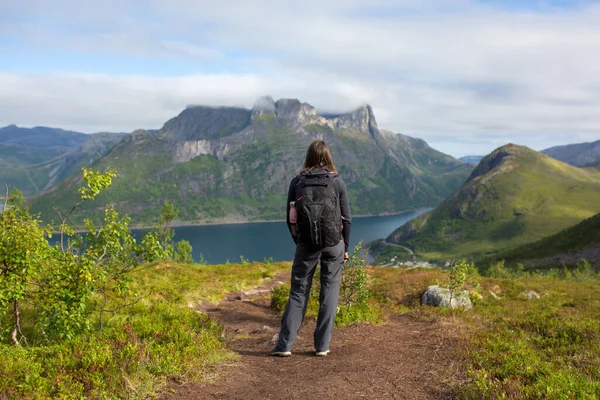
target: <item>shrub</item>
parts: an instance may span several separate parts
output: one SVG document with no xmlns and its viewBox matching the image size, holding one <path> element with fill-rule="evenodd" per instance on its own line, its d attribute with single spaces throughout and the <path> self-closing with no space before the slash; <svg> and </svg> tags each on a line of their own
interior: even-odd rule
<svg viewBox="0 0 600 400">
<path fill-rule="evenodd" d="M 495 278 L 508 279 L 514 276 L 513 275 L 505 266 L 505 264 L 504 260 L 502 260 L 497 262 L 493 262 L 490 266 L 489 270 L 487 271 L 487 275 L 490 277 Z"/>
<path fill-rule="evenodd" d="M 379 304 L 371 299 L 367 274 L 365 268 L 366 253 L 362 252 L 362 246 L 360 242 L 354 249 L 352 255 L 342 268 L 341 279 L 339 305 L 336 321 L 336 326 L 345 326 L 360 322 L 375 323 L 382 321 L 383 311 Z M 290 286 L 286 284 L 273 289 L 271 296 L 271 307 L 279 311 L 284 311 L 289 298 Z M 318 301 L 320 288 L 320 281 L 316 277 L 320 276 L 320 268 L 316 269 L 306 315 L 313 318 L 317 317 L 319 309 Z"/>
<path fill-rule="evenodd" d="M 3 267 L 0 283 L 0 310 L 6 310 L 9 303 L 13 304 L 14 326 L 11 337 L 13 343 L 18 344 L 26 340 L 21 328 L 21 314 L 20 301 L 29 304 L 27 319 L 31 321 L 39 338 L 46 342 L 68 340 L 91 329 L 91 316 L 94 311 L 99 311 L 99 330 L 103 328 L 104 314 L 116 310 L 109 307 L 109 299 L 117 299 L 118 308 L 127 307 L 126 298 L 136 295 L 129 290 L 130 273 L 142 267 L 142 263 L 163 257 L 167 252 L 158 240 L 158 234 L 148 234 L 139 245 L 129 231 L 129 219 L 127 215 L 121 217 L 113 207 L 106 207 L 103 224 L 97 229 L 90 220 L 85 220 L 86 236 L 78 235 L 68 226 L 68 218 L 83 202 L 93 200 L 103 190 L 111 185 L 115 171 L 99 172 L 84 168 L 82 173 L 86 185 L 79 189 L 80 199 L 67 213 L 58 213 L 61 221 L 59 232 L 60 240 L 54 247 L 49 246 L 47 238 L 51 229 L 42 229 L 38 216 L 31 216 L 22 205 L 22 200 L 17 194 L 5 198 L 5 207 L 2 213 L 0 240 L 0 255 Z"/>
<path fill-rule="evenodd" d="M 463 260 L 455 262 L 450 271 L 449 284 L 449 289 L 453 295 L 462 288 L 465 282 L 467 274 L 469 270 L 474 270 L 474 267 L 469 263 Z"/>
<path fill-rule="evenodd" d="M 189 242 L 185 240 L 181 240 L 177 242 L 175 252 L 175 256 L 174 260 L 177 262 L 190 264 L 194 262 L 192 255 L 193 248 Z"/>
<path fill-rule="evenodd" d="M 365 304 L 370 295 L 365 268 L 366 253 L 362 251 L 362 243 L 359 243 L 354 249 L 352 254 L 342 268 L 340 300 L 341 306 L 350 307 L 354 305 L 361 305 Z"/>
</svg>

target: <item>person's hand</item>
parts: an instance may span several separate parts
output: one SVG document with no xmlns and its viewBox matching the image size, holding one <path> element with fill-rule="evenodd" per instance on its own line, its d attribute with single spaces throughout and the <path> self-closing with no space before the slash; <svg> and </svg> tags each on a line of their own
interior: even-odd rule
<svg viewBox="0 0 600 400">
<path fill-rule="evenodd" d="M 348 252 L 344 252 L 344 260 L 343 260 L 345 264 L 349 259 L 349 257 Z"/>
</svg>

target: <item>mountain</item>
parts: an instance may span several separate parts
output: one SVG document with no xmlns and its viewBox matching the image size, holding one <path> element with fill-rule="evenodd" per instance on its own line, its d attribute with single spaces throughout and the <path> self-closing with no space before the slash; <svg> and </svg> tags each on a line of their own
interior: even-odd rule
<svg viewBox="0 0 600 400">
<path fill-rule="evenodd" d="M 471 155 L 470 156 L 466 156 L 459 158 L 459 160 L 464 162 L 469 163 L 478 164 L 484 157 L 485 156 Z"/>
<path fill-rule="evenodd" d="M 85 139 L 86 135 L 82 133 L 54 128 L 43 127 L 25 128 L 19 127 L 15 125 L 10 125 L 0 129 L 0 143 L 9 146 L 18 146 L 30 148 L 73 148 L 81 144 Z"/>
<path fill-rule="evenodd" d="M 542 239 L 536 242 L 513 249 L 500 254 L 495 258 L 505 260 L 509 266 L 521 261 L 526 266 L 549 266 L 571 265 L 577 263 L 581 258 L 591 262 L 600 262 L 600 213 L 581 222 L 558 233 Z"/>
<path fill-rule="evenodd" d="M 600 166 L 600 140 L 589 143 L 584 143 L 553 147 L 542 151 L 544 153 L 556 159 L 578 167 L 585 167 Z"/>
<path fill-rule="evenodd" d="M 14 125 L 10 125 L 0 129 L 0 184 L 6 183 L 10 188 L 16 188 L 20 190 L 27 196 L 38 193 L 49 186 L 65 178 L 78 170 L 81 166 L 89 164 L 105 154 L 112 147 L 125 136 L 124 134 L 102 133 L 88 135 L 77 132 L 45 127 L 23 128 Z"/>
<path fill-rule="evenodd" d="M 600 208 L 600 172 L 580 169 L 561 162 L 527 148 L 510 144 L 500 148 L 484 158 L 461 188 L 432 211 L 419 217 L 392 233 L 386 240 L 391 243 L 400 244 L 411 248 L 417 252 L 434 258 L 493 254 L 497 251 L 537 240 L 557 232 L 599 212 Z"/>
<path fill-rule="evenodd" d="M 421 140 L 379 129 L 370 106 L 364 106 L 348 113 L 336 115 L 319 115 L 314 107 L 294 99 L 282 99 L 275 101 L 268 96 L 258 100 L 253 108 L 189 106 L 176 117 L 166 122 L 158 132 L 136 131 L 92 165 L 96 169 L 115 168 L 119 173 L 111 188 L 80 211 L 86 215 L 99 216 L 98 205 L 110 202 L 117 204 L 119 210 L 131 214 L 134 223 L 149 224 L 157 221 L 159 206 L 166 198 L 179 208 L 179 223 L 223 222 L 282 219 L 289 181 L 300 171 L 308 145 L 318 137 L 326 140 L 332 151 L 335 162 L 348 187 L 352 210 L 355 215 L 390 213 L 436 205 L 463 183 L 473 167 L 431 148 Z M 76 189 L 81 183 L 81 177 L 72 177 L 31 200 L 32 209 L 52 216 L 54 206 L 67 207 L 76 201 Z"/>
</svg>

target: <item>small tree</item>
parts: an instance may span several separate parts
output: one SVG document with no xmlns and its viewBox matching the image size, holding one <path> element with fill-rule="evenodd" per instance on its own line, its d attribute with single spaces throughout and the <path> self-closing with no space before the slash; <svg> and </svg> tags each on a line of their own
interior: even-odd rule
<svg viewBox="0 0 600 400">
<path fill-rule="evenodd" d="M 111 170 L 104 173 L 83 169 L 83 173 L 86 186 L 78 190 L 82 198 L 68 213 L 61 217 L 61 242 L 53 248 L 52 263 L 47 266 L 41 284 L 39 303 L 40 315 L 38 326 L 47 338 L 69 339 L 77 333 L 91 329 L 89 316 L 94 309 L 92 299 L 99 299 L 98 304 L 100 324 L 99 329 L 103 328 L 104 314 L 134 304 L 123 301 L 112 309 L 107 308 L 109 293 L 125 299 L 129 294 L 130 273 L 138 269 L 143 261 L 152 261 L 164 255 L 156 235 L 149 234 L 144 237 L 141 244 L 137 244 L 129 229 L 129 216 L 120 217 L 114 207 L 107 207 L 103 223 L 97 230 L 91 220 L 85 220 L 86 231 L 85 240 L 79 235 L 74 235 L 74 230 L 67 225 L 67 219 L 80 204 L 87 200 L 93 200 L 101 191 L 110 186 L 112 177 L 117 174 Z M 63 236 L 64 233 L 70 234 L 65 244 Z"/>
<path fill-rule="evenodd" d="M 94 200 L 97 195 L 103 190 L 107 188 L 112 184 L 112 180 L 116 175 L 116 171 L 111 169 L 108 170 L 104 173 L 87 168 L 82 168 L 83 177 L 86 185 L 78 189 L 78 192 L 81 196 L 79 201 L 64 215 L 58 210 L 54 209 L 58 214 L 61 220 L 60 237 L 60 244 L 62 249 L 65 250 L 64 245 L 64 235 L 67 234 L 71 235 L 75 232 L 67 226 L 67 221 L 70 216 L 81 204 L 87 200 Z"/>
<path fill-rule="evenodd" d="M 77 333 L 90 329 L 90 325 L 88 317 L 91 311 L 88 306 L 88 301 L 94 292 L 101 278 L 98 268 L 113 248 L 106 247 L 101 254 L 97 252 L 98 246 L 93 235 L 88 235 L 87 239 L 90 243 L 85 242 L 67 223 L 70 216 L 85 201 L 92 200 L 112 183 L 112 178 L 116 176 L 116 171 L 110 170 L 103 173 L 86 168 L 82 168 L 82 173 L 86 185 L 79 189 L 80 199 L 67 213 L 63 214 L 57 210 L 61 220 L 60 235 L 60 242 L 52 250 L 52 262 L 48 265 L 40 284 L 41 288 L 39 301 L 40 317 L 38 321 L 38 326 L 47 338 L 52 337 L 63 339 L 69 339 Z M 92 222 L 86 221 L 86 225 L 89 231 Z M 110 214 L 104 222 L 110 224 Z M 67 239 L 65 244 L 65 234 Z"/>
<path fill-rule="evenodd" d="M 510 271 L 505 267 L 505 263 L 504 259 L 499 261 L 491 263 L 487 275 L 490 277 L 495 278 L 508 279 L 512 277 L 512 275 Z"/>
<path fill-rule="evenodd" d="M 12 342 L 17 345 L 26 340 L 21 330 L 21 317 L 20 302 L 26 295 L 28 284 L 40 271 L 45 260 L 49 253 L 49 245 L 46 238 L 48 232 L 41 228 L 38 220 L 30 215 L 23 207 L 23 199 L 19 192 L 15 190 L 10 197 L 7 188 L 0 224 L 0 310 L 6 310 L 8 306 L 12 304 L 14 320 L 10 335 Z"/>
<path fill-rule="evenodd" d="M 83 202 L 95 199 L 102 190 L 109 187 L 116 172 L 112 170 L 103 173 L 84 168 L 83 177 L 86 185 L 79 189 L 80 199 L 65 215 L 57 211 L 61 219 L 60 231 L 60 242 L 51 247 L 47 240 L 50 230 L 41 229 L 38 217 L 30 215 L 24 207 L 23 197 L 16 191 L 11 195 L 6 194 L 0 222 L 0 310 L 5 310 L 12 304 L 14 321 L 10 329 L 11 340 L 17 345 L 26 340 L 21 330 L 21 314 L 20 301 L 24 299 L 37 305 L 35 316 L 36 327 L 45 339 L 69 339 L 82 332 L 91 329 L 90 314 L 99 309 L 100 330 L 103 326 L 104 314 L 132 305 L 144 297 L 137 295 L 133 301 L 128 300 L 133 294 L 130 289 L 131 273 L 144 267 L 144 262 L 150 262 L 169 257 L 173 254 L 172 235 L 167 224 L 177 216 L 172 204 L 166 203 L 162 220 L 166 233 L 157 231 L 145 235 L 139 245 L 129 230 L 129 216 L 121 217 L 113 207 L 106 207 L 103 224 L 97 229 L 89 219 L 85 221 L 86 232 L 85 237 L 76 234 L 68 224 L 68 219 Z M 188 242 L 181 242 L 178 246 L 178 256 L 187 262 L 191 259 L 191 247 Z"/>
<path fill-rule="evenodd" d="M 364 267 L 367 253 L 362 251 L 362 241 L 353 250 L 352 254 L 349 259 L 342 268 L 341 288 L 340 297 L 341 297 L 340 302 L 347 307 L 357 304 L 365 304 L 370 294 L 369 291 L 367 279 L 367 274 Z"/>
<path fill-rule="evenodd" d="M 177 242 L 175 254 L 175 261 L 179 263 L 183 263 L 190 264 L 194 262 L 192 255 L 193 248 L 189 242 L 185 240 L 181 240 Z"/>
<path fill-rule="evenodd" d="M 172 238 L 173 240 L 174 232 L 170 228 L 170 223 L 175 220 L 178 216 L 178 212 L 174 204 L 168 201 L 169 200 L 164 200 L 161 213 L 160 221 L 162 232 L 162 246 L 165 251 L 164 258 L 165 261 L 170 258 L 174 257 L 174 248 Z"/>
<path fill-rule="evenodd" d="M 455 262 L 450 271 L 449 288 L 453 297 L 455 296 L 457 292 L 461 289 L 465 282 L 468 271 L 475 269 L 466 260 L 460 260 Z"/>
</svg>

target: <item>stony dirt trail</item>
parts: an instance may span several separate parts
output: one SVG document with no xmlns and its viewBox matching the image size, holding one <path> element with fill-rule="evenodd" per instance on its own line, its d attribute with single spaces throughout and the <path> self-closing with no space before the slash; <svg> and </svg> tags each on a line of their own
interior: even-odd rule
<svg viewBox="0 0 600 400">
<path fill-rule="evenodd" d="M 293 350 L 293 355 L 288 358 L 278 358 L 268 355 L 273 346 L 273 337 L 279 330 L 280 316 L 270 309 L 269 299 L 264 296 L 246 296 L 240 293 L 231 293 L 226 300 L 216 306 L 205 306 L 203 310 L 221 321 L 225 327 L 230 348 L 241 355 L 241 359 L 233 364 L 218 367 L 218 378 L 210 383 L 171 385 L 173 392 L 162 398 L 171 400 L 186 399 L 411 399 L 455 399 L 456 395 L 448 383 L 449 371 L 454 369 L 451 354 L 455 343 L 442 335 L 440 326 L 435 322 L 420 321 L 409 315 L 393 315 L 384 325 L 374 326 L 363 325 L 335 329 L 329 357 L 315 357 L 311 338 L 316 323 L 311 320 L 305 321 Z M 278 281 L 288 281 L 289 273 L 277 277 L 259 289 L 267 291 Z"/>
</svg>

